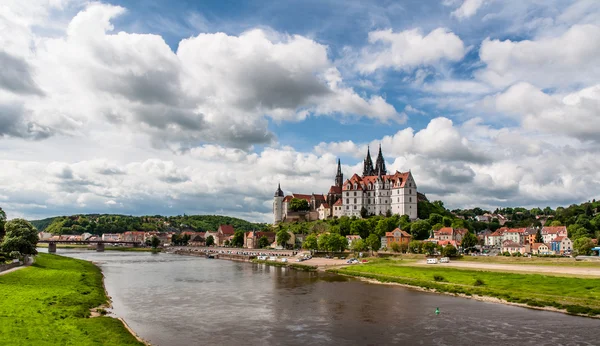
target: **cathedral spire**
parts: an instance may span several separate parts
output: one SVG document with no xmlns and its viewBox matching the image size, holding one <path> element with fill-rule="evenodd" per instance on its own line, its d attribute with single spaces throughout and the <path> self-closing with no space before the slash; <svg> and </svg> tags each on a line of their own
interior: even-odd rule
<svg viewBox="0 0 600 346">
<path fill-rule="evenodd" d="M 370 153 L 370 150 L 368 146 L 368 148 L 367 155 L 364 161 L 363 176 L 369 176 L 374 175 L 375 171 L 373 168 L 373 165 Z"/>
<path fill-rule="evenodd" d="M 284 194 L 280 187 L 280 183 L 278 183 L 278 187 L 275 193 L 275 197 L 283 197 L 284 195 Z"/>
<path fill-rule="evenodd" d="M 385 161 L 383 157 L 381 147 L 381 143 L 379 146 L 379 150 L 378 155 L 376 161 L 375 170 L 379 173 L 377 174 L 386 175 L 387 173 L 386 167 L 385 165 Z"/>
<path fill-rule="evenodd" d="M 339 158 L 338 159 L 337 172 L 335 180 L 335 186 L 341 188 L 343 184 L 343 174 L 341 170 L 341 162 Z"/>
</svg>

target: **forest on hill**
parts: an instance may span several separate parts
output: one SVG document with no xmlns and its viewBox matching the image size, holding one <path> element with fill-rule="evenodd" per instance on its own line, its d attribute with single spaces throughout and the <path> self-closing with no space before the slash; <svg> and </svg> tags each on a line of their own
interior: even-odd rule
<svg viewBox="0 0 600 346">
<path fill-rule="evenodd" d="M 82 215 L 62 216 L 30 221 L 38 230 L 56 234 L 81 234 L 85 232 L 98 235 L 105 233 L 121 233 L 129 231 L 149 231 L 170 232 L 193 231 L 216 231 L 220 224 L 232 224 L 236 230 L 263 230 L 267 224 L 259 223 L 253 223 L 234 217 L 214 215 L 198 215 L 162 216 L 158 215 L 150 216 L 133 216 L 109 214 L 80 214 Z"/>
</svg>

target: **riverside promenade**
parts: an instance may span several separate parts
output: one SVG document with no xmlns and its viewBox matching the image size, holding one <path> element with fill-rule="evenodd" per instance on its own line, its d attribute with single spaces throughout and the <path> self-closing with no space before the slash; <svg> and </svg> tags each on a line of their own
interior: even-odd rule
<svg viewBox="0 0 600 346">
<path fill-rule="evenodd" d="M 165 248 L 164 252 L 183 255 L 198 256 L 211 256 L 217 259 L 225 259 L 239 261 L 248 262 L 260 256 L 279 257 L 290 258 L 295 256 L 302 251 L 292 250 L 277 250 L 255 249 L 245 249 L 222 247 L 202 247 L 180 246 L 173 247 Z"/>
</svg>

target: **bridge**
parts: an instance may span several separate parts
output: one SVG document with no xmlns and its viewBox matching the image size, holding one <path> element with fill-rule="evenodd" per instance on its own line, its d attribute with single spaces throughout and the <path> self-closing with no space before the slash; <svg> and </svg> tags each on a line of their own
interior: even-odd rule
<svg viewBox="0 0 600 346">
<path fill-rule="evenodd" d="M 134 247 L 138 246 L 143 244 L 141 242 L 129 241 L 122 241 L 100 240 L 43 240 L 39 240 L 38 243 L 48 243 L 48 253 L 56 253 L 57 243 L 66 244 L 97 244 L 96 249 L 97 252 L 103 252 L 105 248 L 105 244 L 117 244 L 130 245 Z"/>
</svg>

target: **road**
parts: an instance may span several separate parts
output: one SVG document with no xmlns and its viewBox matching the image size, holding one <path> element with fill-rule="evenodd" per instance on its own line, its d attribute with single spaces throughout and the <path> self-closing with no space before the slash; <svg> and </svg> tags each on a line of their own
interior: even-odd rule
<svg viewBox="0 0 600 346">
<path fill-rule="evenodd" d="M 497 271 L 524 272 L 530 272 L 559 275 L 563 274 L 572 275 L 580 275 L 600 277 L 600 265 L 596 268 L 592 267 L 567 267 L 563 266 L 533 265 L 511 264 L 479 263 L 469 262 L 451 261 L 450 263 L 442 264 L 435 264 L 438 266 L 452 267 L 466 269 L 473 269 Z M 427 266 L 426 261 L 420 261 L 415 264 Z M 430 264 L 429 266 L 434 266 Z"/>
</svg>

